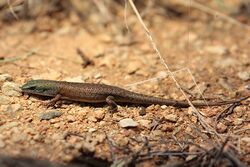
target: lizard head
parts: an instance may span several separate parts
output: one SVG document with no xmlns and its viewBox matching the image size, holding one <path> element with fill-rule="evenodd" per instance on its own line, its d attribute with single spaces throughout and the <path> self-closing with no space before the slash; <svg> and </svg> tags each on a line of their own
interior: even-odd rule
<svg viewBox="0 0 250 167">
<path fill-rule="evenodd" d="M 23 93 L 38 95 L 49 96 L 53 96 L 57 95 L 59 91 L 57 86 L 56 85 L 54 81 L 46 80 L 30 80 L 21 87 Z"/>
</svg>

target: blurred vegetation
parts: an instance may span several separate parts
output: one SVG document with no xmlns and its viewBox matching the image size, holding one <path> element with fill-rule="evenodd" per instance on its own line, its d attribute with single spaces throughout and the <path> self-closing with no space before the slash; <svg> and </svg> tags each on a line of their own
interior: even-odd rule
<svg viewBox="0 0 250 167">
<path fill-rule="evenodd" d="M 84 19 L 88 18 L 90 14 L 97 13 L 102 14 L 106 14 L 107 19 L 110 19 L 111 15 L 119 15 L 124 9 L 125 4 L 125 0 L 104 0 L 100 1 L 96 0 L 91 1 L 73 0 L 69 1 L 53 0 L 0 0 L 0 16 L 1 20 L 7 21 L 11 21 L 14 19 L 28 19 L 35 18 L 41 16 L 51 16 L 59 18 L 63 18 L 68 15 L 72 12 L 76 13 Z M 154 8 L 155 12 L 159 13 L 168 14 L 177 14 L 182 12 L 183 8 L 181 8 L 181 0 L 144 0 L 134 0 L 135 4 L 139 10 L 141 9 L 144 13 Z M 225 2 L 224 0 L 217 0 L 207 1 L 201 0 L 197 1 L 205 5 L 209 4 L 213 4 L 223 11 L 228 10 L 230 11 L 231 7 L 229 7 L 229 1 Z M 237 11 L 243 8 L 250 14 L 250 2 L 246 0 L 241 0 L 238 6 L 231 10 Z"/>
<path fill-rule="evenodd" d="M 95 0 L 90 1 L 76 0 L 67 1 L 57 0 L 0 0 L 0 25 L 4 23 L 10 23 L 21 20 L 40 20 L 38 18 L 49 17 L 59 21 L 68 18 L 74 23 L 89 22 L 105 26 L 115 23 L 121 24 L 121 19 L 124 19 L 125 5 L 126 0 L 101 0 L 103 1 Z M 140 12 L 141 16 L 148 18 L 145 20 L 151 21 L 154 19 L 153 15 L 160 15 L 164 17 L 172 18 L 176 19 L 190 17 L 197 19 L 197 18 L 201 19 L 200 14 L 201 10 L 195 13 L 195 8 L 192 8 L 192 2 L 188 5 L 185 0 L 134 0 L 135 4 Z M 250 17 L 250 2 L 246 0 L 232 0 L 228 1 L 220 0 L 196 0 L 200 3 L 219 11 L 225 12 L 226 14 L 236 18 L 241 22 L 249 23 Z M 127 3 L 127 14 L 132 13 Z"/>
</svg>

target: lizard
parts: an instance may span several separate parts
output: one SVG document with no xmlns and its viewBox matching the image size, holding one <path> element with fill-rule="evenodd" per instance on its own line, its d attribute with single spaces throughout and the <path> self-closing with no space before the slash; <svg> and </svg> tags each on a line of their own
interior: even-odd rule
<svg viewBox="0 0 250 167">
<path fill-rule="evenodd" d="M 105 102 L 109 105 L 111 110 L 117 110 L 117 103 L 128 103 L 140 105 L 149 105 L 156 104 L 176 107 L 181 108 L 186 108 L 190 106 L 188 102 L 162 98 L 137 93 L 115 86 L 108 85 L 104 84 L 84 83 L 68 82 L 64 81 L 44 80 L 31 80 L 24 84 L 21 88 L 22 92 L 26 94 L 33 95 L 38 95 L 43 96 L 52 97 L 47 106 L 52 106 L 56 104 L 57 101 L 61 99 L 81 102 L 96 103 L 101 103 Z M 240 102 L 245 99 L 249 98 L 250 96 L 236 100 L 225 101 L 209 102 L 192 102 L 193 106 L 198 107 L 214 106 L 218 106 Z"/>
</svg>

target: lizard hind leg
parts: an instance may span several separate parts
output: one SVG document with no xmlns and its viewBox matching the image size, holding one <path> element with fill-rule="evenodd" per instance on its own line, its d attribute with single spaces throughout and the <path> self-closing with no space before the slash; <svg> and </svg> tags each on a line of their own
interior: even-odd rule
<svg viewBox="0 0 250 167">
<path fill-rule="evenodd" d="M 114 102 L 115 98 L 112 96 L 108 96 L 106 99 L 106 101 L 109 106 L 109 111 L 113 112 L 117 111 L 118 107 L 115 101 Z"/>
</svg>

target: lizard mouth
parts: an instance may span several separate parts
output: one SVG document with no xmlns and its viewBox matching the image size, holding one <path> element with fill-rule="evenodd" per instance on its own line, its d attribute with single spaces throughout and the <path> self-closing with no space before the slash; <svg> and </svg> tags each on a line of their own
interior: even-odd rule
<svg viewBox="0 0 250 167">
<path fill-rule="evenodd" d="M 23 85 L 21 88 L 22 92 L 25 93 L 32 94 L 36 94 L 43 95 L 43 91 L 36 88 L 35 86 Z"/>
</svg>

